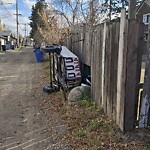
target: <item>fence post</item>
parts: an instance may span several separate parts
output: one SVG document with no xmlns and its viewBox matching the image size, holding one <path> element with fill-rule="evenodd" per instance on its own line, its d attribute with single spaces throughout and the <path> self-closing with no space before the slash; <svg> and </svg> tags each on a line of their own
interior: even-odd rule
<svg viewBox="0 0 150 150">
<path fill-rule="evenodd" d="M 125 87 L 126 85 L 125 92 L 125 107 L 124 124 L 124 131 L 128 131 L 132 130 L 135 126 L 135 100 L 137 93 L 136 94 L 137 84 L 137 74 L 138 50 L 139 32 L 139 23 L 135 20 L 130 20 L 128 24 L 128 45 L 127 50 L 126 67 L 126 82 Z"/>
<path fill-rule="evenodd" d="M 121 14 L 120 31 L 119 47 L 118 56 L 118 63 L 117 80 L 117 93 L 116 110 L 116 121 L 118 125 L 121 129 L 123 132 L 124 130 L 124 117 L 125 109 L 124 111 L 125 99 L 125 78 L 126 70 L 125 66 L 126 60 L 127 41 L 126 35 L 127 37 L 126 20 L 126 13 L 125 9 L 122 9 Z"/>
<path fill-rule="evenodd" d="M 134 113 L 135 107 L 136 89 L 137 83 L 137 72 L 138 52 L 139 24 L 136 20 L 132 20 L 128 22 L 128 25 L 127 24 L 125 16 L 125 10 L 122 10 L 121 22 L 120 29 L 120 35 L 119 48 L 118 63 L 118 67 L 117 86 L 117 117 L 116 119 L 117 123 L 121 129 L 121 130 L 125 132 L 133 129 L 135 125 L 135 117 Z M 127 27 L 128 27 L 128 31 L 127 32 Z"/>
<path fill-rule="evenodd" d="M 102 83 L 101 81 L 101 86 L 102 100 L 102 106 L 104 106 L 104 76 L 105 62 L 105 49 L 106 41 L 106 37 L 107 29 L 106 31 L 107 26 L 106 28 L 106 23 L 104 23 L 103 37 L 103 41 L 102 45 L 103 43 L 102 48 L 102 72 L 101 79 Z"/>
</svg>

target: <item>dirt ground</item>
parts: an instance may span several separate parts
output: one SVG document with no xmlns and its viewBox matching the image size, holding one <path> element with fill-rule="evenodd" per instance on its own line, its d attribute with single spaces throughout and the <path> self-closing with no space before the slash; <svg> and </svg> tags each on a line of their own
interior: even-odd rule
<svg viewBox="0 0 150 150">
<path fill-rule="evenodd" d="M 67 143 L 62 139 L 57 140 L 57 135 L 63 135 L 67 128 L 61 121 L 58 113 L 50 111 L 52 113 L 48 115 L 42 110 L 47 108 L 42 107 L 46 100 L 49 101 L 48 109 L 52 110 L 52 106 L 50 103 L 52 99 L 45 93 L 41 90 L 45 81 L 43 75 L 41 68 L 42 63 L 36 63 L 33 52 L 33 48 L 24 48 L 20 51 L 8 51 L 4 53 L 0 53 L 0 150 L 55 150 L 53 149 L 67 150 L 71 149 Z"/>
</svg>

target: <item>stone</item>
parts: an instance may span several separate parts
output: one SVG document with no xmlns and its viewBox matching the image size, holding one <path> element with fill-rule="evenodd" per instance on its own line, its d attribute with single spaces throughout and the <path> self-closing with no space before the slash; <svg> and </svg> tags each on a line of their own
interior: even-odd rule
<svg viewBox="0 0 150 150">
<path fill-rule="evenodd" d="M 70 91 L 70 92 L 68 96 L 68 105 L 76 105 L 78 102 L 79 101 L 83 98 L 85 91 L 88 95 L 89 97 L 90 95 L 90 87 L 88 86 L 78 86 L 74 88 Z"/>
</svg>

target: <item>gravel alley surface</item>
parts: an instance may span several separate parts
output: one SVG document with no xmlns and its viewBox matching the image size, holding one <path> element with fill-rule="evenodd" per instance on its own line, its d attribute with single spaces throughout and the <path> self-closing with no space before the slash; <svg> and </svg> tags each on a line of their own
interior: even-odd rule
<svg viewBox="0 0 150 150">
<path fill-rule="evenodd" d="M 67 128 L 61 121 L 57 112 L 53 113 L 47 116 L 41 107 L 41 105 L 44 101 L 51 100 L 49 95 L 48 95 L 42 91 L 42 87 L 44 83 L 42 81 L 42 63 L 36 63 L 33 52 L 33 48 L 24 48 L 20 51 L 13 51 L 11 50 L 4 53 L 0 53 L 0 150 L 53 150 L 57 149 L 62 150 L 70 150 L 69 145 L 63 140 L 59 140 L 56 138 L 60 133 L 62 136 L 65 131 L 66 133 Z M 49 110 L 53 106 L 49 106 Z"/>
</svg>

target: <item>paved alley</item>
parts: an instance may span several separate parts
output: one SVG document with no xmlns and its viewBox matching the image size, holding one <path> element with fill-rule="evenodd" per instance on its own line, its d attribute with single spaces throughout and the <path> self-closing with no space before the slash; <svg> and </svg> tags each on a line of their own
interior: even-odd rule
<svg viewBox="0 0 150 150">
<path fill-rule="evenodd" d="M 49 150 L 58 149 L 62 150 L 69 149 L 66 144 L 59 141 L 54 141 L 56 134 L 62 134 L 66 130 L 64 125 L 60 123 L 59 114 L 55 113 L 51 115 L 51 118 L 47 117 L 44 113 L 40 107 L 40 103 L 49 98 L 42 90 L 43 83 L 39 81 L 42 74 L 41 70 L 43 64 L 39 63 L 36 63 L 33 52 L 33 48 L 23 48 L 22 51 L 8 51 L 5 53 L 0 53 L 0 150 Z"/>
</svg>

